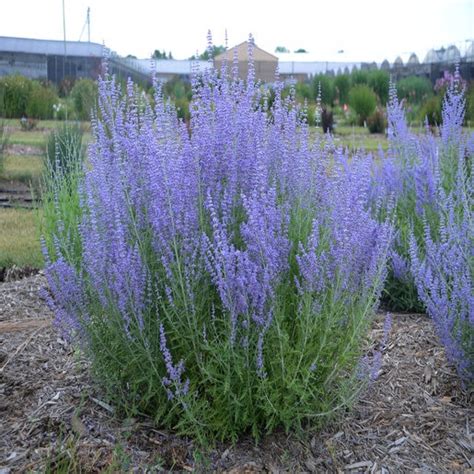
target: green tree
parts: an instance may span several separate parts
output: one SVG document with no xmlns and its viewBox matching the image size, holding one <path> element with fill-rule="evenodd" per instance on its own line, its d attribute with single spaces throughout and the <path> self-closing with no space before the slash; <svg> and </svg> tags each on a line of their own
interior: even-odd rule
<svg viewBox="0 0 474 474">
<path fill-rule="evenodd" d="M 277 46 L 275 49 L 275 53 L 288 53 L 290 52 L 286 47 L 282 46 Z"/>
<path fill-rule="evenodd" d="M 365 122 L 370 115 L 375 111 L 377 103 L 377 99 L 376 95 L 372 89 L 366 85 L 360 84 L 355 86 L 350 90 L 349 97 L 349 101 L 350 105 L 355 111 L 359 118 L 359 121 L 361 125 Z"/>
<path fill-rule="evenodd" d="M 350 76 L 346 74 L 342 74 L 337 76 L 334 81 L 336 91 L 336 95 L 338 99 L 340 104 L 347 104 L 349 100 L 349 94 L 351 83 Z"/>
<path fill-rule="evenodd" d="M 77 81 L 71 91 L 71 96 L 77 116 L 78 120 L 89 120 L 91 112 L 96 106 L 97 102 L 97 84 L 90 79 L 83 78 Z"/>
<path fill-rule="evenodd" d="M 427 78 L 414 76 L 409 76 L 398 81 L 396 86 L 399 99 L 405 99 L 413 104 L 419 104 L 425 101 L 433 94 L 433 90 L 431 82 Z"/>
<path fill-rule="evenodd" d="M 226 51 L 226 47 L 222 45 L 217 46 L 213 45 L 210 54 L 208 49 L 197 57 L 194 55 L 189 58 L 193 60 L 197 59 L 205 61 L 209 60 L 209 58 L 213 58 L 222 53 Z"/>
<path fill-rule="evenodd" d="M 316 98 L 318 95 L 320 84 L 321 90 L 321 103 L 327 105 L 332 106 L 334 99 L 334 91 L 335 93 L 334 84 L 334 80 L 325 74 L 319 74 L 314 77 L 313 82 L 313 96 Z"/>
<path fill-rule="evenodd" d="M 388 103 L 389 88 L 389 84 L 390 78 L 388 72 L 383 70 L 371 70 L 368 75 L 368 84 L 378 96 L 381 104 L 384 106 Z"/>
<path fill-rule="evenodd" d="M 171 51 L 168 56 L 165 50 L 161 51 L 156 49 L 155 50 L 152 55 L 152 59 L 164 60 L 169 59 L 173 59 Z"/>
</svg>

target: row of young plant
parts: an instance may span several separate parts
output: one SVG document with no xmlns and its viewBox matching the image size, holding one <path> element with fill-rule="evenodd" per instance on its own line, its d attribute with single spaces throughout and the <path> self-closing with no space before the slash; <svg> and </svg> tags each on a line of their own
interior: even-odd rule
<svg viewBox="0 0 474 474">
<path fill-rule="evenodd" d="M 356 70 L 351 73 L 334 76 L 323 74 L 318 74 L 309 82 L 296 84 L 296 91 L 301 100 L 316 101 L 321 88 L 321 100 L 323 105 L 337 113 L 345 103 L 350 106 L 349 112 L 342 117 L 342 121 L 349 124 L 366 124 L 373 131 L 379 133 L 384 131 L 384 124 L 385 106 L 388 102 L 390 77 L 388 71 L 376 70 Z M 453 80 L 453 76 L 449 71 L 445 71 L 443 77 L 439 78 L 433 86 L 426 77 L 411 76 L 398 80 L 396 84 L 397 94 L 400 100 L 404 101 L 406 105 L 405 111 L 410 122 L 417 125 L 424 122 L 427 117 L 430 126 L 438 126 L 441 122 L 442 101 L 448 85 Z M 474 83 L 465 84 L 467 97 L 465 119 L 470 122 L 474 122 Z"/>
<path fill-rule="evenodd" d="M 442 143 L 429 133 L 421 138 L 410 134 L 395 95 L 389 105 L 391 148 L 378 167 L 372 156 L 361 152 L 353 156 L 327 141 L 312 140 L 306 118 L 293 93 L 283 98 L 283 84 L 276 85 L 272 99 L 256 82 L 252 65 L 246 82 L 240 80 L 236 66 L 225 65 L 220 73 L 208 70 L 193 79 L 189 130 L 157 85 L 152 105 L 130 82 L 125 93 L 112 77 L 99 82 L 99 106 L 93 122 L 94 137 L 86 163 L 67 178 L 54 172 L 45 210 L 45 249 L 49 290 L 45 295 L 64 334 L 90 355 L 95 373 L 112 401 L 128 414 L 146 413 L 163 425 L 204 440 L 234 438 L 249 430 L 255 437 L 281 426 L 294 429 L 316 426 L 346 408 L 380 369 L 381 350 L 369 350 L 367 335 L 382 292 L 388 268 L 392 284 L 417 286 L 421 298 L 436 322 L 451 359 L 466 382 L 472 382 L 473 299 L 465 291 L 472 283 L 472 151 L 461 131 L 458 94 L 451 89 L 447 97 Z M 411 166 L 421 169 L 428 162 L 434 167 L 432 183 L 411 178 Z M 458 163 L 452 178 L 446 178 L 441 163 Z M 436 225 L 428 228 L 429 208 L 435 216 Z M 423 199 L 429 191 L 434 203 L 430 209 Z M 443 266 L 431 267 L 444 251 Z M 403 261 L 408 279 L 396 271 Z M 391 170 L 396 170 L 397 183 L 390 182 Z"/>
<path fill-rule="evenodd" d="M 57 87 L 47 81 L 32 80 L 20 75 L 0 77 L 0 117 L 10 118 L 51 119 L 89 120 L 92 108 L 96 107 L 97 97 L 97 86 L 95 82 L 89 79 L 79 79 L 75 81 L 67 80 Z"/>
</svg>

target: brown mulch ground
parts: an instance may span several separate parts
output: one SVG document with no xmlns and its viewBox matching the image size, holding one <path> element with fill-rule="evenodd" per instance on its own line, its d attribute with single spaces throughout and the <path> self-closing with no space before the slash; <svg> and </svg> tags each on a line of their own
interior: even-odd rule
<svg viewBox="0 0 474 474">
<path fill-rule="evenodd" d="M 190 441 L 161 430 L 147 420 L 118 420 L 91 381 L 86 361 L 69 347 L 51 325 L 52 316 L 38 296 L 38 290 L 44 283 L 44 277 L 40 274 L 0 284 L 0 474 L 62 468 L 62 472 L 99 472 L 108 467 L 110 472 L 174 469 L 182 471 L 224 471 L 234 473 L 269 471 L 303 472 L 417 472 L 421 473 L 456 472 L 474 472 L 474 414 L 471 397 L 461 388 L 453 369 L 446 364 L 443 350 L 438 343 L 429 319 L 422 315 L 394 315 L 392 329 L 380 376 L 372 387 L 342 420 L 318 434 L 300 438 L 279 433 L 269 436 L 256 446 L 252 439 L 242 439 L 236 446 L 223 445 L 209 452 L 203 452 Z M 374 337 L 380 340 L 383 323 L 382 315 L 374 326 Z"/>
</svg>

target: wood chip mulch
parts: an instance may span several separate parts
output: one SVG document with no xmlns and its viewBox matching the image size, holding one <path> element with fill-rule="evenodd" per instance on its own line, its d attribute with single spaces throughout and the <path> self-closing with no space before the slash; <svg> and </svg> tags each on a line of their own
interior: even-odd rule
<svg viewBox="0 0 474 474">
<path fill-rule="evenodd" d="M 0 474 L 23 472 L 103 472 L 155 472 L 161 470 L 242 473 L 258 472 L 431 473 L 474 473 L 474 424 L 473 395 L 462 388 L 453 369 L 446 362 L 443 350 L 434 334 L 430 320 L 424 315 L 395 314 L 387 348 L 384 353 L 381 374 L 350 412 L 322 432 L 300 436 L 278 433 L 268 436 L 257 445 L 246 437 L 234 445 L 228 444 L 204 451 L 190 441 L 160 429 L 147 419 L 119 419 L 91 380 L 87 361 L 67 344 L 53 326 L 51 314 L 37 293 L 45 283 L 44 276 L 39 274 L 0 284 Z M 384 316 L 377 317 L 373 332 L 374 339 L 381 340 Z"/>
</svg>

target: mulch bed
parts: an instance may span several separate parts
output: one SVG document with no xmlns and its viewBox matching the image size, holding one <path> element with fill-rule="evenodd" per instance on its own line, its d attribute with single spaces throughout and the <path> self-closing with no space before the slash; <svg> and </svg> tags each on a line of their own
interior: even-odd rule
<svg viewBox="0 0 474 474">
<path fill-rule="evenodd" d="M 92 382 L 86 361 L 63 340 L 52 324 L 52 316 L 37 292 L 45 283 L 44 276 L 40 274 L 0 284 L 0 474 L 61 469 L 65 472 L 99 472 L 107 468 L 112 472 L 127 471 L 166 470 L 243 473 L 268 471 L 275 472 L 369 472 L 373 473 L 404 472 L 474 472 L 474 416 L 472 395 L 462 389 L 453 369 L 446 363 L 443 350 L 434 334 L 430 320 L 425 315 L 393 314 L 393 324 L 380 375 L 374 385 L 367 390 L 351 412 L 321 432 L 300 437 L 278 433 L 266 437 L 257 446 L 251 438 L 244 438 L 235 445 L 226 444 L 205 452 L 188 440 L 160 429 L 147 419 L 118 419 Z M 384 316 L 379 315 L 373 329 L 373 337 L 381 339 Z"/>
</svg>

